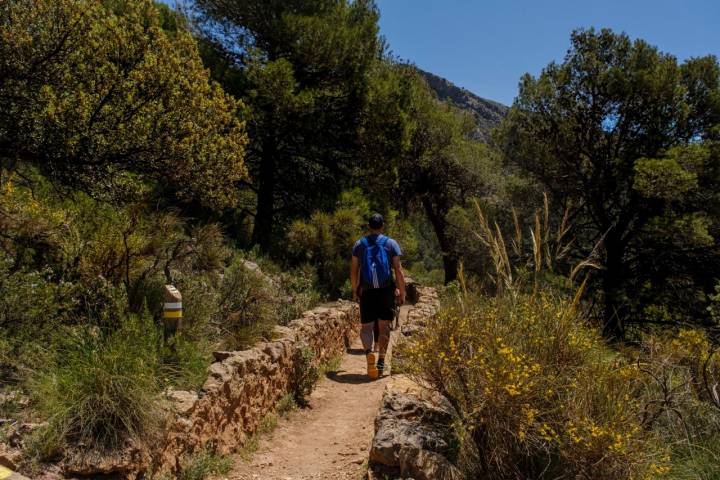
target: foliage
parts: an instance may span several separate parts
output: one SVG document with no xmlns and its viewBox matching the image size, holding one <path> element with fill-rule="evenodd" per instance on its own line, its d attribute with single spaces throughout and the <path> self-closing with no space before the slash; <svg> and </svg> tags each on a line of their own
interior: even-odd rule
<svg viewBox="0 0 720 480">
<path fill-rule="evenodd" d="M 106 332 L 91 328 L 83 328 L 61 332 L 63 345 L 59 348 L 55 364 L 38 372 L 30 381 L 34 407 L 40 418 L 48 419 L 50 429 L 65 441 L 92 450 L 114 449 L 123 446 L 128 439 L 142 442 L 150 440 L 162 417 L 158 404 L 160 385 L 156 376 L 160 366 L 157 354 L 159 339 L 156 328 L 148 316 L 129 316 L 117 331 Z"/>
<path fill-rule="evenodd" d="M 252 242 L 267 252 L 273 241 L 282 240 L 282 228 L 294 218 L 328 206 L 348 183 L 348 173 L 358 156 L 358 135 L 367 93 L 370 69 L 380 58 L 382 44 L 378 37 L 378 11 L 372 1 L 322 0 L 284 2 L 249 0 L 234 1 L 200 0 L 196 2 L 199 23 L 207 38 L 206 61 L 220 82 L 249 106 L 248 126 L 251 139 L 247 159 L 252 179 L 248 187 L 257 200 L 250 210 L 254 225 Z"/>
<path fill-rule="evenodd" d="M 429 324 L 412 348 L 405 352 L 407 368 L 420 379 L 445 395 L 457 410 L 462 431 L 461 438 L 467 438 L 465 457 L 483 478 L 590 478 L 597 479 L 640 478 L 664 467 L 661 451 L 641 427 L 636 409 L 638 371 L 633 364 L 625 364 L 605 346 L 597 334 L 577 318 L 575 304 L 542 292 L 537 296 L 525 295 L 472 299 L 467 297 L 446 306 L 441 314 Z"/>
<path fill-rule="evenodd" d="M 316 266 L 319 283 L 333 296 L 336 296 L 348 276 L 350 252 L 355 241 L 360 237 L 366 220 L 369 215 L 369 207 L 366 200 L 356 191 L 350 191 L 343 194 L 337 209 L 330 213 L 317 211 L 306 221 L 298 220 L 293 223 L 288 234 L 288 249 L 292 257 L 299 262 L 310 262 Z"/>
<path fill-rule="evenodd" d="M 297 350 L 297 357 L 295 363 L 295 369 L 291 383 L 291 389 L 293 397 L 299 406 L 303 407 L 307 406 L 308 398 L 315 385 L 320 378 L 320 372 L 314 352 L 310 347 L 305 346 Z"/>
<path fill-rule="evenodd" d="M 183 330 L 164 345 L 160 350 L 159 361 L 162 367 L 159 372 L 153 372 L 164 385 L 172 385 L 175 389 L 192 390 L 199 391 L 207 379 L 207 368 L 213 361 L 212 352 L 217 349 L 218 343 L 213 336 L 193 338 Z"/>
<path fill-rule="evenodd" d="M 353 245 L 362 235 L 366 234 L 366 223 L 371 211 L 369 202 L 359 188 L 342 192 L 333 212 L 315 211 L 308 220 L 297 220 L 291 226 L 287 236 L 289 259 L 295 263 L 305 263 L 315 266 L 319 285 L 332 297 L 348 298 L 351 293 L 348 284 L 349 261 Z M 410 221 L 401 218 L 398 212 L 391 209 L 386 212 L 385 232 L 400 243 L 403 253 L 403 261 L 411 263 L 420 257 L 418 235 L 416 228 Z"/>
<path fill-rule="evenodd" d="M 39 470 L 39 466 L 44 462 L 51 461 L 58 458 L 61 454 L 64 441 L 61 433 L 49 425 L 41 426 L 30 433 L 24 441 L 22 462 L 23 468 L 33 472 Z"/>
<path fill-rule="evenodd" d="M 720 370 L 720 362 L 705 330 L 684 328 L 673 334 L 668 332 L 653 336 L 647 335 L 644 340 L 642 354 L 636 364 L 642 373 L 643 403 L 642 417 L 645 428 L 652 428 L 670 448 L 671 462 L 668 478 L 713 478 L 717 470 L 717 460 L 720 456 L 720 445 L 718 441 L 720 433 L 720 404 L 717 393 Z"/>
<path fill-rule="evenodd" d="M 97 2 L 82 0 L 5 2 L 0 9 L 0 103 L 3 107 L 0 119 L 0 162 L 13 170 L 17 164 L 32 164 L 49 176 L 66 184 L 120 198 L 130 198 L 138 191 L 137 175 L 158 181 L 181 200 L 196 200 L 210 207 L 231 206 L 236 198 L 234 184 L 247 176 L 243 160 L 247 137 L 238 113 L 242 106 L 209 81 L 199 57 L 195 41 L 188 31 L 164 32 L 156 7 L 151 0 L 134 0 L 126 2 Z"/>
<path fill-rule="evenodd" d="M 178 480 L 204 480 L 210 477 L 218 475 L 227 475 L 232 468 L 233 462 L 230 457 L 217 454 L 208 448 L 204 448 L 185 459 L 181 463 Z"/>
<path fill-rule="evenodd" d="M 628 35 L 590 29 L 572 32 L 570 49 L 563 62 L 548 64 L 539 77 L 523 76 L 516 101 L 496 137 L 508 165 L 517 165 L 543 184 L 559 208 L 571 207 L 577 241 L 572 256 L 585 259 L 601 240 L 604 256 L 597 284 L 604 307 L 602 315 L 607 334 L 623 336 L 627 322 L 666 321 L 653 317 L 652 310 L 666 309 L 671 317 L 691 311 L 702 316 L 704 295 L 714 286 L 717 264 L 718 198 L 714 187 L 718 178 L 715 126 L 720 122 L 720 66 L 714 57 L 691 58 L 682 63 L 641 40 L 631 41 Z"/>
<path fill-rule="evenodd" d="M 223 341 L 226 348 L 233 349 L 240 349 L 249 347 L 260 337 L 269 338 L 276 323 L 275 310 L 278 300 L 276 290 L 269 277 L 264 276 L 260 270 L 251 268 L 241 256 L 237 256 L 227 270 L 219 291 L 219 311 Z"/>
<path fill-rule="evenodd" d="M 72 289 L 71 285 L 54 283 L 49 280 L 50 272 L 38 272 L 17 268 L 9 258 L 0 259 L 0 333 L 3 339 L 0 343 L 0 368 L 2 382 L 16 382 L 27 374 L 37 364 L 44 364 L 47 354 L 43 344 L 55 329 L 64 322 L 65 316 L 75 307 L 73 299 L 67 295 Z"/>
<path fill-rule="evenodd" d="M 281 397 L 276 406 L 276 413 L 282 417 L 285 417 L 298 408 L 298 405 L 293 394 L 291 393 L 287 393 Z"/>
<path fill-rule="evenodd" d="M 279 285 L 280 292 L 280 296 L 276 310 L 278 323 L 282 325 L 286 325 L 291 321 L 300 317 L 303 312 L 310 310 L 320 303 L 322 296 L 317 288 L 317 275 L 314 267 L 309 264 L 282 272 L 275 278 Z"/>
<path fill-rule="evenodd" d="M 401 207 L 407 210 L 417 209 L 423 212 L 436 237 L 441 252 L 446 282 L 455 278 L 461 253 L 456 243 L 458 239 L 453 237 L 448 217 L 453 207 L 462 206 L 472 196 L 486 196 L 496 192 L 502 185 L 498 158 L 483 144 L 474 139 L 476 125 L 471 115 L 449 104 L 440 102 L 414 67 L 403 65 L 387 65 L 379 68 L 371 89 L 374 112 L 368 113 L 368 122 L 363 133 L 364 146 L 368 159 L 360 176 L 367 185 L 367 189 L 376 196 L 402 199 Z M 389 131 L 394 133 L 390 139 L 381 139 Z"/>
<path fill-rule="evenodd" d="M 585 267 L 594 267 L 592 258 L 578 263 L 567 278 L 551 272 L 569 245 L 563 238 L 569 229 L 565 216 L 555 233 L 551 232 L 549 202 L 537 212 L 530 233 L 532 252 L 524 254 L 521 225 L 515 218 L 515 235 L 506 240 L 499 226 L 490 224 L 478 204 L 476 224 L 469 230 L 488 253 L 493 272 L 489 277 L 496 290 L 492 298 L 476 292 L 464 276 L 448 290 L 440 313 L 399 353 L 402 369 L 448 398 L 456 414 L 455 430 L 461 444 L 459 463 L 469 476 L 484 478 L 713 478 L 713 462 L 720 456 L 717 440 L 720 430 L 720 358 L 706 331 L 694 329 L 644 334 L 639 345 L 610 348 L 586 319 L 586 306 L 581 300 L 587 277 L 576 292 L 566 289 Z"/>
</svg>

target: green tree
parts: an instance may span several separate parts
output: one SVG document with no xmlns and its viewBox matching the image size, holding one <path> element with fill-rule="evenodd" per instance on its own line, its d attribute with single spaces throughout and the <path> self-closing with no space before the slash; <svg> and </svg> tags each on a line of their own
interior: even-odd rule
<svg viewBox="0 0 720 480">
<path fill-rule="evenodd" d="M 464 206 L 472 198 L 488 195 L 499 178 L 499 164 L 486 146 L 472 138 L 475 124 L 471 115 L 446 103 L 440 102 L 417 71 L 411 66 L 388 63 L 374 75 L 371 87 L 370 108 L 363 126 L 363 142 L 364 162 L 358 172 L 369 190 L 378 197 L 394 203 L 401 202 L 406 210 L 419 209 L 429 220 L 441 250 L 446 283 L 456 278 L 461 254 L 451 233 L 448 215 L 454 206 Z"/>
<path fill-rule="evenodd" d="M 245 101 L 249 108 L 249 128 L 252 141 L 248 150 L 248 162 L 252 180 L 245 185 L 256 197 L 256 205 L 247 212 L 255 218 L 251 242 L 266 250 L 270 248 L 273 238 L 283 238 L 282 229 L 290 220 L 318 209 L 330 207 L 347 182 L 358 153 L 358 134 L 366 101 L 369 70 L 380 57 L 382 46 L 378 38 L 378 13 L 373 1 L 323 0 L 262 1 L 256 0 L 197 0 L 197 5 L 205 35 L 205 58 L 212 71 L 228 90 Z"/>
<path fill-rule="evenodd" d="M 17 0 L 0 4 L 0 161 L 3 168 L 13 170 L 24 163 L 37 166 L 41 172 L 70 186 L 97 192 L 124 190 L 137 175 L 155 180 L 182 200 L 192 200 L 211 207 L 222 207 L 234 204 L 236 194 L 235 183 L 246 177 L 244 157 L 247 138 L 243 122 L 238 118 L 243 104 L 224 93 L 218 84 L 211 83 L 199 57 L 195 39 L 176 22 L 170 25 L 168 15 L 160 16 L 153 2 L 146 0 L 117 1 L 63 0 Z"/>
<path fill-rule="evenodd" d="M 711 288 L 707 267 L 692 275 L 684 265 L 699 249 L 713 248 L 712 265 L 717 265 L 717 220 L 717 172 L 709 144 L 714 126 L 720 124 L 720 68 L 715 57 L 692 58 L 683 63 L 640 40 L 631 41 L 627 35 L 605 30 L 576 30 L 571 36 L 571 47 L 562 64 L 550 63 L 537 78 L 527 75 L 521 79 L 519 94 L 497 137 L 507 163 L 519 165 L 553 194 L 553 205 L 563 208 L 571 204 L 579 257 L 587 256 L 600 241 L 605 252 L 599 286 L 604 304 L 603 318 L 606 335 L 623 336 L 625 320 L 645 307 L 636 303 L 643 288 L 649 298 L 664 289 Z M 670 223 L 675 230 L 692 231 L 683 247 L 668 238 Z M 662 275 L 649 264 L 664 265 Z"/>
</svg>

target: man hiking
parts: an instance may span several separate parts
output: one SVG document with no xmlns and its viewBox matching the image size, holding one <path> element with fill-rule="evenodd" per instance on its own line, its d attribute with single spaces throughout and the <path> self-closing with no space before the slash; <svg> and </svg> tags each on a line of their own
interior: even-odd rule
<svg viewBox="0 0 720 480">
<path fill-rule="evenodd" d="M 394 318 L 395 303 L 404 304 L 406 293 L 404 276 L 400 262 L 401 252 L 399 244 L 394 240 L 384 235 L 384 220 L 381 214 L 375 213 L 368 220 L 369 234 L 356 242 L 352 249 L 351 282 L 354 300 L 359 300 L 361 321 L 361 338 L 367 361 L 367 372 L 369 377 L 376 378 L 382 374 L 385 366 L 385 357 L 390 337 L 390 325 Z M 379 323 L 377 342 L 379 346 L 377 364 L 373 350 L 374 323 Z"/>
</svg>

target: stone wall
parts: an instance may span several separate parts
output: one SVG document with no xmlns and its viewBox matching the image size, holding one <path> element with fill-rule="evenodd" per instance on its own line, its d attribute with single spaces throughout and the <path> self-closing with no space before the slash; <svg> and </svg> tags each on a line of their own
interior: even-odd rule
<svg viewBox="0 0 720 480">
<path fill-rule="evenodd" d="M 210 366 L 208 378 L 201 391 L 202 397 L 186 392 L 174 392 L 175 406 L 178 411 L 177 419 L 170 431 L 164 447 L 154 458 L 155 470 L 176 470 L 179 459 L 185 454 L 209 444 L 213 445 L 219 453 L 228 454 L 242 446 L 249 435 L 255 433 L 262 418 L 274 409 L 279 399 L 289 391 L 298 365 L 298 355 L 302 347 L 309 347 L 314 351 L 318 364 L 327 361 L 335 356 L 343 354 L 350 339 L 359 332 L 358 305 L 348 302 L 339 302 L 331 306 L 317 308 L 304 314 L 303 318 L 293 321 L 286 327 L 278 327 L 277 331 L 281 336 L 278 340 L 260 344 L 250 350 L 216 353 L 217 361 Z"/>
<path fill-rule="evenodd" d="M 313 350 L 318 364 L 342 354 L 359 332 L 359 313 L 357 304 L 344 300 L 303 313 L 302 318 L 293 321 L 286 327 L 276 327 L 277 340 L 260 343 L 248 350 L 215 352 L 215 362 L 208 368 L 208 377 L 200 392 L 176 391 L 167 392 L 170 422 L 162 434 L 149 442 L 154 448 L 131 448 L 115 454 L 98 457 L 76 457 L 59 465 L 51 465 L 39 478 L 46 480 L 62 478 L 104 478 L 135 479 L 150 471 L 156 474 L 176 473 L 183 458 L 205 447 L 211 447 L 221 454 L 233 453 L 242 447 L 250 436 L 255 433 L 264 416 L 274 410 L 279 399 L 290 390 L 300 365 L 299 354 L 304 346 Z M 438 310 L 437 294 L 434 289 L 408 284 L 408 300 L 412 303 L 398 339 L 408 335 Z"/>
<path fill-rule="evenodd" d="M 341 301 L 303 313 L 302 318 L 293 321 L 286 327 L 276 327 L 278 338 L 274 341 L 257 344 L 254 348 L 241 351 L 214 352 L 216 360 L 209 368 L 209 375 L 200 392 L 174 391 L 169 392 L 171 419 L 169 427 L 157 442 L 155 450 L 150 452 L 139 449 L 129 449 L 113 458 L 91 459 L 85 458 L 61 465 L 65 476 L 96 476 L 111 474 L 124 478 L 134 478 L 148 470 L 158 474 L 177 472 L 181 458 L 207 446 L 215 448 L 219 453 L 228 454 L 238 450 L 257 429 L 263 417 L 274 409 L 279 399 L 290 390 L 299 365 L 299 354 L 302 348 L 308 347 L 314 351 L 317 363 L 325 362 L 343 353 L 359 329 L 359 315 L 357 303 Z"/>
</svg>

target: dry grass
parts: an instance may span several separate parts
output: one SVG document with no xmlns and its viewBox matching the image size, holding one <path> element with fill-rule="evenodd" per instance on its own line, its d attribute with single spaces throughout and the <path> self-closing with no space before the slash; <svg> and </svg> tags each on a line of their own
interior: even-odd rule
<svg viewBox="0 0 720 480">
<path fill-rule="evenodd" d="M 571 295 L 556 293 L 538 280 L 567 254 L 572 242 L 566 213 L 555 230 L 551 228 L 547 198 L 529 230 L 530 252 L 523 252 L 523 231 L 514 212 L 515 226 L 511 241 L 507 243 L 497 224 L 491 224 L 477 204 L 478 221 L 475 236 L 487 247 L 495 265 L 491 276 L 498 295 L 488 297 L 471 293 L 461 272 L 458 288 L 450 289 L 442 310 L 413 341 L 404 347 L 402 367 L 419 381 L 443 394 L 453 405 L 457 415 L 455 430 L 461 444 L 459 462 L 470 478 L 493 479 L 585 479 L 602 480 L 659 478 L 716 479 L 720 448 L 720 363 L 704 333 L 696 330 L 658 336 L 648 336 L 642 347 L 615 349 L 605 344 L 598 331 L 583 320 L 581 300 L 585 285 L 584 279 Z M 576 264 L 565 281 L 572 286 L 586 268 L 597 268 L 597 247 L 590 259 Z"/>
</svg>

